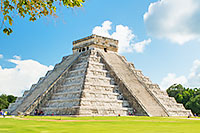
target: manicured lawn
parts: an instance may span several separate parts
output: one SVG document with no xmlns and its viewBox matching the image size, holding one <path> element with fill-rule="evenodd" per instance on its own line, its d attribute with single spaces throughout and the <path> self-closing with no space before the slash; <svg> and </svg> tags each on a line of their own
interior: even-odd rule
<svg viewBox="0 0 200 133">
<path fill-rule="evenodd" d="M 39 117 L 27 116 L 29 117 L 19 118 L 20 117 L 14 118 L 0 118 L 0 133 L 7 132 L 53 132 L 58 133 L 56 132 L 75 133 L 86 133 L 90 132 L 94 133 L 96 132 L 109 133 L 113 132 L 114 133 L 128 133 L 126 132 L 137 133 L 195 133 L 200 132 L 200 120 L 194 120 L 179 118 L 174 118 L 152 117 L 74 117 L 76 118 L 70 117 L 63 117 L 57 116 L 49 117 L 51 116 L 43 117 Z"/>
</svg>

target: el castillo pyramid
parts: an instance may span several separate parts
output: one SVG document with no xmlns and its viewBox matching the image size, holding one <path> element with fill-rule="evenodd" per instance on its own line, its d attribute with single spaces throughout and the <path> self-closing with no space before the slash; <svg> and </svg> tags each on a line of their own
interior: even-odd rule
<svg viewBox="0 0 200 133">
<path fill-rule="evenodd" d="M 174 98 L 168 96 L 166 92 L 160 90 L 159 86 L 151 82 L 149 78 L 144 76 L 140 70 L 136 70 L 133 64 L 128 62 L 125 57 L 118 55 L 118 41 L 113 39 L 96 35 L 92 35 L 73 42 L 73 55 L 65 56 L 60 63 L 56 64 L 53 70 L 47 72 L 45 77 L 40 78 L 37 84 L 33 84 L 30 90 L 24 92 L 23 97 L 18 97 L 15 103 L 9 105 L 8 109 L 11 114 L 16 115 L 20 112 L 26 114 L 32 115 L 36 109 L 43 111 L 45 115 L 52 115 L 50 114 L 59 115 L 102 116 L 122 115 L 128 115 L 130 114 L 146 116 L 187 116 L 192 113 L 190 110 L 186 110 L 183 105 L 176 102 Z"/>
</svg>

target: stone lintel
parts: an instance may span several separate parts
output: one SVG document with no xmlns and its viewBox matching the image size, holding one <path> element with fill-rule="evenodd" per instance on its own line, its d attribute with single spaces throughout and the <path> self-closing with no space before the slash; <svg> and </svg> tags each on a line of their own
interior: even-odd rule
<svg viewBox="0 0 200 133">
<path fill-rule="evenodd" d="M 93 48 L 97 48 L 102 49 L 106 51 L 112 51 L 117 52 L 118 50 L 118 40 L 117 40 L 110 38 L 97 35 L 93 34 L 93 35 L 87 37 L 74 41 L 73 42 L 73 46 L 72 51 L 73 49 L 73 53 L 86 51 Z"/>
</svg>

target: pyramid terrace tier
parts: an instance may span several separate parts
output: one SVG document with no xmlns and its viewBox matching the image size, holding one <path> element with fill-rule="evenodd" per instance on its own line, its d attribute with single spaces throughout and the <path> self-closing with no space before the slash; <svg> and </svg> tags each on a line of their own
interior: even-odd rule
<svg viewBox="0 0 200 133">
<path fill-rule="evenodd" d="M 75 91 L 81 91 L 82 87 L 82 83 L 80 81 L 79 83 L 75 82 L 76 83 L 71 83 L 64 85 L 61 87 L 56 89 L 56 92 L 60 93 L 59 92 L 63 93 L 66 92 L 70 92 L 68 93 Z"/>
<path fill-rule="evenodd" d="M 110 85 L 110 84 L 107 85 L 103 84 L 91 83 L 85 82 L 84 87 L 85 90 L 89 90 L 97 92 L 113 92 L 114 89 L 118 87 L 119 86 L 114 85 Z M 56 90 L 56 92 L 62 92 L 60 93 L 68 92 L 77 91 L 81 91 L 82 89 L 82 83 L 70 83 L 65 85 L 64 85 Z"/>
<path fill-rule="evenodd" d="M 53 94 L 51 99 L 54 100 L 62 100 L 76 98 L 80 98 L 81 96 L 81 95 L 86 97 L 95 98 L 106 98 L 113 99 L 117 99 L 118 94 L 119 95 L 118 93 L 109 92 L 103 91 L 105 92 L 99 91 L 101 92 L 96 92 L 89 90 L 80 90 L 82 91 L 77 91 L 65 92 L 61 92 L 55 93 Z"/>
<path fill-rule="evenodd" d="M 74 99 L 55 100 L 51 100 L 46 103 L 45 106 L 42 107 L 42 111 L 43 109 L 43 108 L 54 107 L 60 108 L 61 107 L 72 107 L 80 105 L 81 106 L 86 106 L 102 108 L 123 108 L 122 103 L 124 102 L 120 100 L 105 99 L 95 98 L 96 99 L 86 98 L 81 98 L 83 99 L 77 98 L 72 98 Z"/>
<path fill-rule="evenodd" d="M 43 108 L 43 110 L 46 116 L 47 115 L 73 115 L 92 116 L 92 115 L 99 116 L 116 116 L 120 114 L 121 115 L 128 115 L 128 111 L 130 110 L 131 112 L 132 108 L 128 109 L 130 108 L 121 108 L 123 109 L 115 108 L 101 108 L 82 106 L 75 106 L 73 107 L 69 107 L 71 108 L 65 107 L 58 107 L 60 108 L 55 107 Z"/>
</svg>

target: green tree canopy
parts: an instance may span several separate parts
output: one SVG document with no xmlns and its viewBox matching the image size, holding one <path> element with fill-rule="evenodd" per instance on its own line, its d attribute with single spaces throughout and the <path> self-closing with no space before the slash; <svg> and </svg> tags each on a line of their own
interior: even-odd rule
<svg viewBox="0 0 200 133">
<path fill-rule="evenodd" d="M 167 92 L 170 97 L 174 97 L 175 99 L 178 103 L 182 103 L 186 109 L 191 109 L 193 113 L 200 114 L 200 87 L 199 89 L 197 88 L 192 89 L 183 87 L 181 84 L 175 84 L 171 86 L 167 89 Z"/>
<path fill-rule="evenodd" d="M 21 17 L 26 18 L 24 17 L 28 17 L 30 21 L 34 21 L 41 17 L 49 15 L 56 16 L 56 6 L 61 5 L 68 7 L 74 8 L 75 7 L 81 7 L 84 2 L 84 0 L 1 0 L 0 6 L 0 22 L 1 24 L 0 29 L 5 33 L 8 35 L 9 35 L 13 32 L 12 31 L 11 27 L 13 23 L 13 17 L 17 14 Z"/>
<path fill-rule="evenodd" d="M 197 97 L 192 97 L 186 104 L 186 108 L 191 109 L 193 109 L 191 110 L 195 113 L 200 114 L 200 95 L 195 96 Z"/>
<path fill-rule="evenodd" d="M 15 102 L 15 101 L 17 97 L 16 97 L 12 95 L 8 95 L 8 96 L 4 94 L 3 94 L 1 95 L 0 96 L 0 109 L 7 109 L 9 105 L 9 103 L 11 103 Z"/>
</svg>

